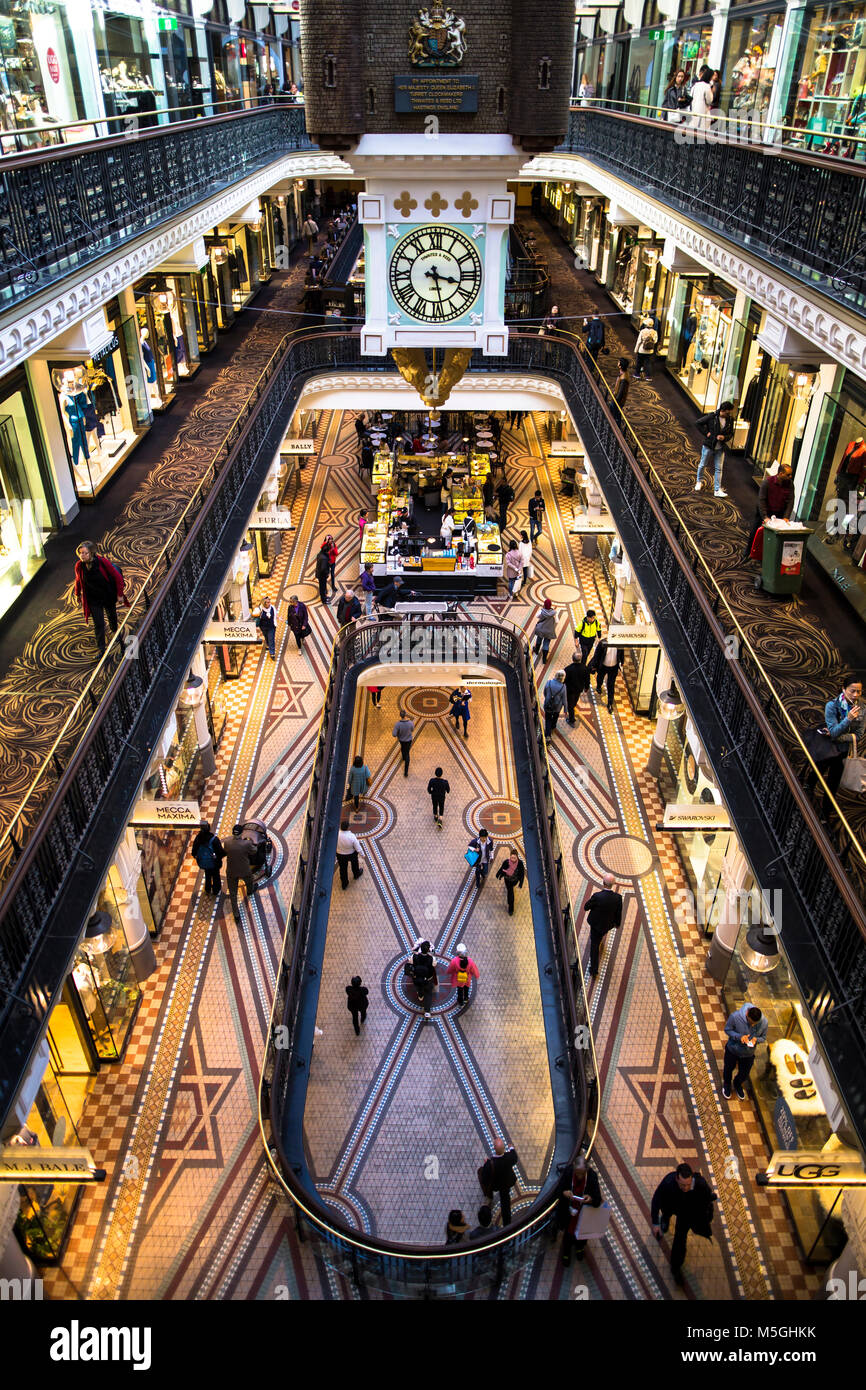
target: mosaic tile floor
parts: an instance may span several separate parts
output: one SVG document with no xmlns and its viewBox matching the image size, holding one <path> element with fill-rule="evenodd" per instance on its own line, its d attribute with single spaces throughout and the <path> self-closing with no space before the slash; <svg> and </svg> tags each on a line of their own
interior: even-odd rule
<svg viewBox="0 0 866 1390">
<path fill-rule="evenodd" d="M 311 603 L 313 634 L 299 655 L 281 623 L 275 664 L 251 651 L 239 680 L 225 687 L 230 717 L 202 808 L 224 832 L 243 808 L 274 826 L 280 862 L 268 888 L 242 904 L 240 924 L 202 892 L 202 879 L 190 862 L 183 868 L 157 949 L 160 969 L 149 982 L 124 1063 L 99 1074 L 81 1126 L 81 1139 L 110 1172 L 106 1185 L 85 1189 L 62 1270 L 46 1272 L 46 1295 L 57 1298 L 270 1299 L 354 1299 L 359 1293 L 297 1239 L 290 1209 L 268 1177 L 256 1121 L 256 1091 L 262 1050 L 335 624 L 334 610 Z M 561 723 L 550 743 L 550 759 L 575 904 L 610 865 L 626 888 L 622 929 L 610 936 L 589 995 L 603 1085 L 603 1113 L 592 1158 L 614 1213 L 609 1234 L 592 1247 L 578 1274 L 592 1299 L 809 1299 L 820 1280 L 801 1263 L 781 1196 L 754 1187 L 767 1152 L 750 1102 L 720 1109 L 718 1086 L 724 1015 L 718 993 L 703 972 L 704 941 L 672 909 L 685 880 L 673 846 L 653 833 L 662 808 L 644 768 L 653 729 L 633 714 L 621 685 L 613 715 L 595 701 L 573 730 Z M 387 1220 L 384 1186 L 396 1168 L 423 1227 L 434 1233 L 453 1201 L 472 1207 L 471 1169 L 481 1136 L 501 1125 L 518 1147 L 528 1184 L 539 1176 L 551 1124 L 544 1069 L 522 1057 L 510 1095 L 506 1075 L 518 1040 L 535 1056 L 537 980 L 520 933 L 524 901 L 510 920 L 490 883 L 473 911 L 469 945 L 483 972 L 480 994 L 457 1023 L 436 1022 L 409 1052 L 404 1077 L 383 1098 L 374 1143 L 364 1165 L 355 1164 L 353 1121 L 378 1078 L 377 1058 L 400 1021 L 381 992 L 381 980 L 402 944 L 382 923 L 381 905 L 396 888 L 415 914 L 431 887 L 419 855 L 394 829 L 371 844 L 370 873 L 335 898 L 320 1008 L 321 1038 L 311 1084 L 332 1103 L 311 1108 L 308 1135 L 322 1179 L 350 1202 L 358 1225 Z M 395 691 L 377 713 L 360 708 L 356 737 L 376 775 L 371 795 L 424 834 L 426 763 L 434 755 L 454 778 L 442 841 L 441 933 L 463 882 L 461 818 L 473 798 L 510 794 L 507 756 L 490 769 L 494 694 L 475 704 L 468 743 L 431 721 L 408 779 L 397 776 L 388 742 Z M 325 414 L 296 508 L 297 525 L 269 583 L 283 617 L 289 592 L 312 596 L 312 564 L 321 537 L 330 530 L 339 544 L 338 578 L 357 574 L 357 511 L 368 500 L 354 465 L 352 415 Z M 590 564 L 577 554 L 559 515 L 554 474 L 544 461 L 540 421 L 528 417 L 520 434 L 506 433 L 517 518 L 525 525 L 527 496 L 540 484 L 547 503 L 547 532 L 536 548 L 535 579 L 517 601 L 491 603 L 491 610 L 527 626 L 551 585 L 566 585 L 571 617 L 596 598 Z M 702 1171 L 720 1196 L 713 1243 L 691 1239 L 682 1291 L 672 1284 L 664 1252 L 649 1233 L 648 1205 L 658 1179 L 684 1158 Z M 552 1248 L 535 1258 L 498 1293 L 504 1299 L 569 1300 L 576 1280 Z M 447 1028 L 455 1046 L 465 1039 L 479 1065 L 486 1098 L 470 1121 L 460 1069 L 448 1064 L 443 1044 Z M 367 1035 L 355 1040 L 339 991 L 356 969 L 373 985 Z M 434 1117 L 444 1111 L 462 1119 L 440 1142 L 440 1199 L 417 1173 Z M 537 679 L 543 680 L 571 651 L 568 623 Z M 493 988 L 509 974 L 516 1000 L 504 1019 Z"/>
</svg>

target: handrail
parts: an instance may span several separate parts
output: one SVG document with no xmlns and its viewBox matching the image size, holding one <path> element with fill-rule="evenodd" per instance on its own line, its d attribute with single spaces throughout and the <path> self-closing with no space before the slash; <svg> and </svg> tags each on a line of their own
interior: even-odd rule
<svg viewBox="0 0 866 1390">
<path fill-rule="evenodd" d="M 699 538 L 693 536 L 680 509 L 625 413 L 615 399 L 613 388 L 599 371 L 594 379 L 629 446 L 633 455 L 640 461 L 645 476 L 652 479 L 653 488 L 661 497 L 677 528 L 677 539 L 681 545 L 684 539 L 690 548 L 693 567 L 699 569 L 704 583 L 712 595 L 716 618 L 720 607 L 737 640 L 739 651 L 746 653 L 753 668 L 760 678 L 765 697 L 769 699 L 786 733 L 805 760 L 810 770 L 815 772 L 844 830 L 849 846 L 866 874 L 866 851 L 823 777 L 819 765 L 815 764 L 782 698 L 758 653 L 738 619 L 705 556 Z M 570 341 L 575 351 L 583 358 L 585 349 L 582 339 L 569 331 L 557 328 L 555 336 Z M 763 698 L 758 691 L 764 710 Z"/>
<path fill-rule="evenodd" d="M 384 620 L 352 623 L 338 630 L 331 656 L 298 855 L 261 1074 L 258 1117 L 261 1137 L 271 1171 L 300 1213 L 339 1248 L 376 1259 L 387 1257 L 392 1277 L 419 1264 L 448 1269 L 476 1253 L 484 1257 L 521 1245 L 529 1230 L 541 1229 L 556 1205 L 542 1192 L 512 1225 L 507 1233 L 452 1249 L 397 1243 L 358 1234 L 336 1221 L 331 1211 L 298 1179 L 284 1151 L 276 1110 L 279 1094 L 285 1090 L 293 1052 L 292 1034 L 306 966 L 308 929 L 318 894 L 316 871 L 330 785 L 329 774 L 339 713 L 339 699 L 348 669 L 375 656 L 380 635 L 400 625 L 400 620 Z M 597 1063 L 584 988 L 578 1003 L 573 992 L 573 976 L 577 969 L 576 935 L 552 794 L 552 783 L 541 726 L 537 687 L 524 633 L 506 621 L 496 624 L 448 618 L 436 621 L 452 628 L 471 626 L 473 631 L 488 630 L 494 658 L 511 666 L 521 686 L 521 710 L 532 722 L 525 732 L 534 763 L 532 782 L 534 798 L 544 797 L 545 810 L 538 821 L 548 904 L 559 947 L 555 954 L 561 965 L 560 1002 L 565 1008 L 570 1060 L 586 1086 L 588 1079 L 596 1084 L 586 1094 L 586 1105 L 592 1116 L 592 1133 L 587 1146 L 581 1138 L 579 1146 L 589 1152 L 595 1139 L 599 1119 Z M 586 1023 L 590 1054 L 588 1067 L 580 1058 L 576 1030 L 579 1021 Z M 502 650 L 507 636 L 511 658 Z M 544 749 L 544 769 L 539 758 Z"/>
<path fill-rule="evenodd" d="M 600 97 L 572 99 L 569 110 L 574 111 L 584 108 L 609 111 L 652 121 L 683 133 L 690 131 L 695 135 L 701 134 L 711 140 L 722 138 L 733 143 L 742 143 L 783 146 L 786 153 L 799 154 L 818 162 L 836 161 L 848 171 L 852 170 L 848 162 L 851 158 L 866 159 L 866 137 L 855 133 L 840 135 L 777 122 L 769 122 L 751 107 L 729 115 L 723 108 L 714 108 L 708 113 L 709 121 L 702 124 L 703 118 L 686 109 L 681 111 L 681 122 L 668 121 L 667 110 L 659 103 L 640 103 Z M 857 145 L 857 156 L 836 154 L 818 155 L 809 154 L 801 143 L 808 140 Z M 756 140 L 751 133 L 756 130 L 769 133 Z M 797 139 L 785 140 L 786 132 Z M 866 175 L 866 169 L 859 171 Z"/>
</svg>

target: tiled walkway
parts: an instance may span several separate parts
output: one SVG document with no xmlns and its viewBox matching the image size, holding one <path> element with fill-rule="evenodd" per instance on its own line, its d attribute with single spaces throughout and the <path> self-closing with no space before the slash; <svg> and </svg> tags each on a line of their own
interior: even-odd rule
<svg viewBox="0 0 866 1390">
<path fill-rule="evenodd" d="M 131 1048 L 121 1066 L 100 1072 L 81 1127 L 81 1139 L 110 1173 L 105 1186 L 85 1188 L 63 1270 L 47 1272 L 46 1291 L 51 1297 L 122 1298 L 354 1298 L 354 1290 L 297 1240 L 290 1210 L 267 1176 L 256 1119 L 257 1081 L 335 622 L 334 610 L 313 603 L 313 636 L 300 656 L 280 626 L 276 664 L 250 652 L 242 678 L 227 688 L 229 723 L 203 805 L 222 832 L 246 809 L 274 826 L 280 862 L 270 887 L 243 904 L 241 927 L 205 896 L 195 865 L 185 865 L 157 951 L 161 970 L 147 985 Z M 536 1258 L 502 1290 L 500 1297 L 569 1300 L 578 1277 L 594 1299 L 809 1299 L 820 1283 L 799 1258 L 782 1197 L 753 1183 L 768 1156 L 751 1102 L 724 1106 L 718 1091 L 723 1014 L 718 992 L 704 973 L 705 941 L 674 912 L 684 876 L 669 841 L 653 834 L 662 810 L 645 766 L 652 727 L 633 715 L 621 690 L 613 716 L 597 702 L 572 731 L 560 723 L 549 752 L 575 904 L 608 867 L 619 875 L 627 896 L 623 927 L 610 937 L 589 996 L 603 1085 L 602 1119 L 592 1157 L 614 1213 L 609 1233 L 567 1277 L 554 1249 Z M 360 709 L 357 739 L 376 775 L 372 796 L 420 828 L 410 843 L 390 832 L 370 847 L 377 869 L 337 896 L 322 999 L 313 1085 L 325 1103 L 327 1076 L 342 1070 L 350 1099 L 311 1131 L 327 1180 L 349 1181 L 359 1223 L 382 1216 L 382 1164 L 349 1164 L 352 1119 L 387 1030 L 400 1026 L 383 990 L 399 939 L 380 922 L 387 865 L 412 911 L 432 889 L 417 844 L 424 832 L 422 753 L 408 779 L 396 776 L 387 743 L 396 697 L 392 691 L 377 714 Z M 519 942 L 524 905 L 508 919 L 491 883 L 484 889 L 468 942 L 482 972 L 481 993 L 453 1031 L 471 1040 L 492 1099 L 533 1180 L 550 1133 L 544 1093 L 509 1101 L 497 1049 L 513 1046 L 500 1002 L 501 1034 L 491 1037 L 494 978 L 501 969 L 514 968 L 527 991 L 533 979 Z M 332 414 L 321 420 L 317 458 L 306 471 L 297 526 L 271 580 L 283 616 L 288 592 L 313 598 L 312 559 L 326 529 L 339 540 L 338 577 L 357 574 L 357 511 L 366 498 L 354 462 L 352 418 Z M 527 498 L 538 484 L 547 498 L 548 530 L 536 549 L 535 578 L 519 601 L 493 601 L 483 609 L 527 624 L 548 593 L 574 617 L 597 598 L 590 565 L 569 544 L 537 422 L 529 418 L 520 436 L 506 435 L 518 518 L 525 525 Z M 663 1251 L 648 1233 L 648 1201 L 659 1179 L 682 1159 L 701 1169 L 720 1196 L 713 1243 L 691 1239 L 683 1292 L 673 1286 Z M 468 803 L 507 788 L 487 755 L 493 705 L 480 704 L 467 746 L 437 723 L 421 735 L 456 771 L 443 844 L 442 899 L 447 914 L 464 877 L 459 822 Z M 401 1095 L 425 1099 L 430 1115 L 460 1115 L 464 1101 L 456 1072 L 436 1060 L 447 1025 L 437 1021 L 413 1047 L 415 1069 Z M 437 1181 L 417 1174 L 416 1215 L 435 1230 L 452 1204 L 473 1206 L 468 1139 L 459 1165 Z M 357 969 L 372 989 L 367 1037 L 355 1040 L 339 990 Z M 389 1162 L 408 1153 L 398 1124 L 402 1102 L 399 1086 L 376 1138 Z M 571 651 L 565 623 L 548 668 Z M 349 948 L 349 929 L 364 937 L 364 959 Z"/>
</svg>

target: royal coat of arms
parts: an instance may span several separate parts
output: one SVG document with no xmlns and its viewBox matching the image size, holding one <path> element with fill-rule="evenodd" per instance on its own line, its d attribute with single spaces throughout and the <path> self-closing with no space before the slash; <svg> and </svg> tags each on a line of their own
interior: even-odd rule
<svg viewBox="0 0 866 1390">
<path fill-rule="evenodd" d="M 453 67 L 461 64 L 466 53 L 465 22 L 452 10 L 435 0 L 432 5 L 420 9 L 409 30 L 409 60 L 412 65 L 418 67 Z"/>
</svg>

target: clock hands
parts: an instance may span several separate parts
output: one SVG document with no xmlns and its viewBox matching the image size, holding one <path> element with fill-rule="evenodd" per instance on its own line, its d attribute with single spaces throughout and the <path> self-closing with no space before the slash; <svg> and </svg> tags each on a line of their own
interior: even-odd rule
<svg viewBox="0 0 866 1390">
<path fill-rule="evenodd" d="M 441 273 L 435 265 L 425 272 L 427 277 L 432 277 L 438 288 L 438 281 L 441 279 L 450 283 L 458 284 L 457 277 L 448 276 Z"/>
</svg>

